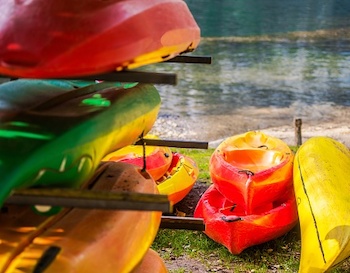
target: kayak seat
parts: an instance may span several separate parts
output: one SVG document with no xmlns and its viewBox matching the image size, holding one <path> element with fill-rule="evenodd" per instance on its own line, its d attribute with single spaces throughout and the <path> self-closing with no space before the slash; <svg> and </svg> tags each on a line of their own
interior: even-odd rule
<svg viewBox="0 0 350 273">
<path fill-rule="evenodd" d="M 223 153 L 223 157 L 226 162 L 232 165 L 238 167 L 236 168 L 248 169 L 254 173 L 262 170 L 270 168 L 277 165 L 281 163 L 284 157 L 282 152 L 273 150 L 257 149 L 237 149 L 233 150 L 228 150 Z"/>
</svg>

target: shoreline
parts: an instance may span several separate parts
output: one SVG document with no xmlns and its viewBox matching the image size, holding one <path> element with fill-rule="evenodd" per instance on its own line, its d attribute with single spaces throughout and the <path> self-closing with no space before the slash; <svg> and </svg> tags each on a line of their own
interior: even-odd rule
<svg viewBox="0 0 350 273">
<path fill-rule="evenodd" d="M 302 143 L 312 137 L 323 136 L 332 138 L 342 143 L 348 147 L 350 147 L 350 126 L 343 124 L 337 125 L 325 123 L 315 126 L 308 126 L 304 128 L 302 126 L 301 131 Z M 273 127 L 265 129 L 257 130 L 266 134 L 280 139 L 287 143 L 290 146 L 297 146 L 294 126 L 280 126 L 278 127 Z M 210 148 L 215 148 L 226 138 L 223 138 L 208 142 Z"/>
<path fill-rule="evenodd" d="M 338 124 L 325 123 L 314 126 L 306 126 L 301 128 L 302 144 L 308 139 L 312 137 L 321 136 L 329 137 L 334 139 L 342 143 L 348 147 L 350 147 L 350 126 L 347 124 Z M 262 131 L 275 137 L 279 138 L 284 141 L 289 145 L 296 146 L 294 127 L 290 126 L 281 126 L 283 127 L 271 128 Z"/>
<path fill-rule="evenodd" d="M 254 128 L 254 125 L 249 128 L 245 128 L 237 127 L 236 130 L 232 130 L 232 126 L 228 124 L 225 126 L 220 125 L 220 123 L 206 123 L 198 122 L 194 123 L 184 122 L 184 118 L 172 118 L 167 117 L 163 118 L 159 118 L 150 132 L 150 134 L 154 134 L 163 139 L 197 141 L 205 141 L 209 143 L 209 148 L 216 148 L 224 139 L 233 135 L 244 133 L 248 131 L 260 131 L 266 134 L 280 139 L 287 143 L 290 146 L 296 146 L 295 127 L 291 125 L 286 125 L 268 126 L 265 128 Z M 346 122 L 323 122 L 316 125 L 302 124 L 301 131 L 302 143 L 312 137 L 323 136 L 332 138 L 342 143 L 348 147 L 350 147 L 350 125 Z"/>
</svg>

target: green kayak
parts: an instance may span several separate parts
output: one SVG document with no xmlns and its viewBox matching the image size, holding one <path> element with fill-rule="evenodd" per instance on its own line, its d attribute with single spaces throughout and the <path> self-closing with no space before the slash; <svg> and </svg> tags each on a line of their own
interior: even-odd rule
<svg viewBox="0 0 350 273">
<path fill-rule="evenodd" d="M 0 207 L 13 189 L 36 186 L 51 187 L 77 187 L 92 176 L 102 158 L 108 153 L 133 143 L 142 135 L 147 133 L 152 127 L 157 117 L 160 105 L 160 96 L 154 85 L 144 84 L 133 84 L 82 82 L 51 80 L 27 80 L 23 79 L 0 84 L 0 173 L 1 177 L 0 202 Z"/>
</svg>

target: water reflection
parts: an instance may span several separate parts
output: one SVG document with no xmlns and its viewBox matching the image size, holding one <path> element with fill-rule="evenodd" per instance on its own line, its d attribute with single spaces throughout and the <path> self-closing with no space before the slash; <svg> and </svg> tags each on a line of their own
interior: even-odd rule
<svg viewBox="0 0 350 273">
<path fill-rule="evenodd" d="M 223 0 L 219 1 L 205 0 L 186 0 L 201 29 L 203 39 L 193 55 L 211 56 L 213 61 L 212 65 L 180 64 L 159 64 L 146 68 L 152 71 L 177 73 L 179 80 L 178 86 L 158 86 L 162 97 L 161 116 L 182 118 L 190 122 L 191 126 L 204 131 L 201 137 L 205 138 L 205 132 L 214 128 L 223 136 L 248 130 L 265 128 L 290 124 L 295 117 L 302 118 L 304 123 L 318 123 L 322 122 L 345 123 L 350 119 L 350 31 L 349 25 L 350 11 L 350 3 L 342 0 L 297 0 L 293 1 L 277 0 Z"/>
<path fill-rule="evenodd" d="M 202 37 L 223 36 L 245 36 L 281 33 L 297 31 L 311 31 L 319 29 L 330 29 L 348 26 L 348 20 L 350 13 L 350 3 L 343 0 L 295 0 L 291 1 L 281 0 L 265 0 L 261 1 L 255 0 L 222 0 L 218 1 L 208 0 L 185 0 L 202 30 Z"/>
<path fill-rule="evenodd" d="M 261 107 L 288 107 L 292 104 L 299 101 L 310 105 L 328 103 L 345 106 L 350 106 L 350 65 L 350 45 L 343 45 L 341 49 L 330 51 L 328 43 L 315 43 L 309 44 L 265 42 L 249 43 L 236 43 L 229 41 L 204 39 L 196 52 L 199 55 L 211 55 L 214 62 L 210 65 L 182 64 L 164 64 L 155 66 L 154 70 L 174 72 L 179 75 L 179 83 L 176 87 L 160 86 L 163 99 L 163 109 L 171 112 L 175 111 L 180 114 L 193 115 L 212 113 L 220 114 L 248 106 Z"/>
<path fill-rule="evenodd" d="M 210 123 L 205 127 L 198 128 L 206 131 L 217 122 L 221 122 L 229 128 L 232 133 L 241 132 L 246 130 L 259 129 L 289 124 L 296 117 L 303 118 L 306 123 L 329 121 L 330 122 L 346 121 L 349 117 L 350 97 L 350 43 L 344 42 L 323 40 L 310 42 L 300 41 L 277 41 L 273 40 L 242 42 L 238 42 L 233 38 L 203 39 L 194 55 L 212 56 L 213 63 L 209 65 L 189 64 L 173 64 L 165 63 L 147 67 L 151 70 L 161 72 L 172 72 L 178 75 L 179 81 L 176 86 L 158 85 L 162 99 L 161 115 L 182 117 L 192 122 L 195 128 L 200 123 Z M 240 121 L 235 123 L 228 122 L 228 117 Z M 222 115 L 222 121 L 217 117 Z"/>
</svg>

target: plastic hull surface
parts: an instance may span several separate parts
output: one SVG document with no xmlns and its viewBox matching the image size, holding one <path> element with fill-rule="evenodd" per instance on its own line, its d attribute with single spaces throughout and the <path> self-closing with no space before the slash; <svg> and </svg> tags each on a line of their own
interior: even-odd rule
<svg viewBox="0 0 350 273">
<path fill-rule="evenodd" d="M 295 157 L 294 170 L 294 185 L 296 198 L 298 201 L 298 212 L 300 220 L 301 238 L 301 255 L 299 272 L 303 273 L 307 272 L 318 273 L 324 272 L 340 263 L 350 256 L 350 216 L 349 212 L 350 202 L 349 194 L 350 184 L 349 176 L 350 164 L 350 151 L 346 146 L 333 139 L 325 137 L 313 137 L 306 141 L 298 150 Z"/>
<path fill-rule="evenodd" d="M 143 153 L 143 146 L 139 145 L 129 145 L 107 155 L 101 160 L 106 161 L 119 161 L 135 165 L 143 168 L 146 162 L 146 168 L 147 172 L 151 175 L 154 180 L 160 179 L 166 172 L 170 166 L 172 161 L 172 153 L 169 147 L 147 146 L 145 148 L 145 159 Z M 148 135 L 144 137 L 154 139 L 157 137 Z"/>
<path fill-rule="evenodd" d="M 1 1 L 0 8 L 2 14 L 0 21 L 0 73 L 16 77 L 35 78 L 46 78 L 69 77 L 98 74 L 117 70 L 130 69 L 147 64 L 164 61 L 186 51 L 196 49 L 200 39 L 200 30 L 185 2 L 181 0 L 116 0 L 106 1 L 84 0 L 62 0 L 48 1 L 44 0 L 28 1 Z"/>
<path fill-rule="evenodd" d="M 35 106 L 22 107 L 16 108 L 17 103 L 12 102 L 8 108 L 0 109 L 0 171 L 2 178 L 2 186 L 0 190 L 0 205 L 12 189 L 24 187 L 37 186 L 77 187 L 92 176 L 101 160 L 107 153 L 131 144 L 138 139 L 140 135 L 150 130 L 155 122 L 160 106 L 160 99 L 158 91 L 151 85 L 138 84 L 130 87 L 121 86 L 117 87 L 112 83 L 100 83 L 68 91 L 56 92 L 50 99 L 46 99 Z M 2 91 L 4 86 L 17 85 L 17 80 L 0 86 L 0 100 L 8 95 L 12 98 L 25 92 L 19 88 L 7 93 Z M 22 89 L 35 90 L 36 81 L 23 80 Z M 47 87 L 39 84 L 38 88 Z M 36 100 L 41 101 L 40 96 Z"/>
<path fill-rule="evenodd" d="M 247 214 L 253 214 L 261 208 L 269 204 L 274 200 L 278 199 L 283 193 L 293 188 L 292 174 L 293 172 L 293 154 L 287 144 L 279 139 L 266 135 L 261 132 L 247 132 L 247 133 L 230 137 L 223 141 L 216 149 L 210 159 L 210 173 L 212 181 L 223 196 L 244 209 Z"/>
<path fill-rule="evenodd" d="M 199 170 L 197 165 L 194 160 L 186 156 L 179 153 L 174 152 L 172 158 L 172 162 L 168 170 L 161 179 L 157 180 L 158 188 L 160 194 L 164 194 L 168 195 L 169 200 L 174 204 L 180 202 L 190 191 L 193 187 L 199 174 Z"/>
<path fill-rule="evenodd" d="M 276 238 L 286 233 L 294 227 L 298 220 L 297 210 L 295 201 L 293 191 L 287 192 L 284 196 L 277 200 L 268 208 L 255 214 L 248 215 L 237 207 L 223 196 L 212 184 L 200 199 L 194 213 L 194 217 L 203 218 L 205 225 L 205 233 L 213 240 L 223 245 L 233 254 L 239 254 L 245 249 L 251 246 L 260 244 Z"/>
<path fill-rule="evenodd" d="M 84 209 L 65 209 L 55 216 L 45 217 L 34 214 L 28 207 L 18 207 L 12 206 L 7 213 L 0 214 L 1 223 L 0 238 L 4 243 L 0 245 L 2 256 L 0 260 L 0 269 L 4 272 L 38 272 L 55 273 L 64 272 L 87 273 L 131 272 L 143 259 L 154 239 L 159 227 L 162 212 L 146 211 L 136 211 Z M 92 181 L 94 190 L 116 192 L 120 191 L 150 193 L 158 193 L 155 183 L 149 176 L 134 166 L 124 163 L 110 162 L 100 167 Z M 90 182 L 88 187 L 92 186 Z"/>
</svg>

